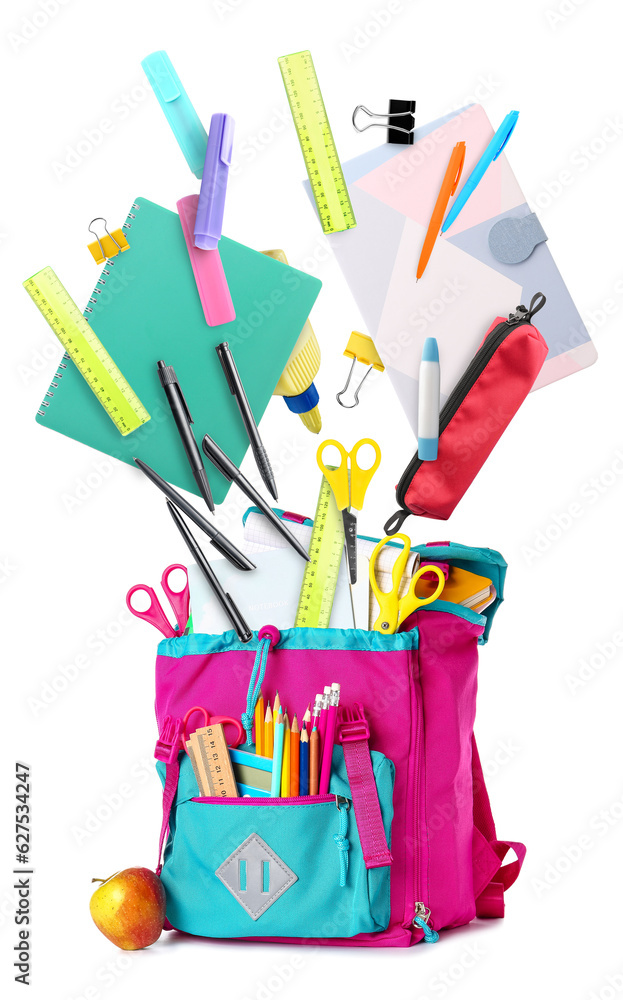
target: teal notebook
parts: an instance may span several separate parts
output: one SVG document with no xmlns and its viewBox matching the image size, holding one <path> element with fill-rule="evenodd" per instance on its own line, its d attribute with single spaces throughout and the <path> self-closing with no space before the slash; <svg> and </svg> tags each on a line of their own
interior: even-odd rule
<svg viewBox="0 0 623 1000">
<path fill-rule="evenodd" d="M 225 339 L 229 342 L 257 423 L 261 418 L 320 289 L 321 281 L 222 236 L 218 245 L 236 313 L 236 320 L 213 328 L 206 324 L 178 214 L 138 197 L 123 227 L 131 249 L 106 263 L 85 312 L 86 318 L 152 417 L 150 421 L 123 438 L 78 371 L 65 356 L 37 414 L 37 422 L 131 465 L 134 456 L 140 457 L 170 483 L 199 495 L 157 373 L 158 359 L 174 367 L 194 421 L 193 428 L 198 445 L 207 431 L 239 467 L 249 444 L 234 397 L 230 393 L 214 347 Z M 223 501 L 230 485 L 205 458 L 204 462 L 216 504 Z"/>
</svg>

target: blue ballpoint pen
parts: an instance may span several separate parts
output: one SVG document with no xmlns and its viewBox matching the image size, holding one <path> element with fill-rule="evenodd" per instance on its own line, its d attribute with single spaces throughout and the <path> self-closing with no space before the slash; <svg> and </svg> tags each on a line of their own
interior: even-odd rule
<svg viewBox="0 0 623 1000">
<path fill-rule="evenodd" d="M 485 150 L 482 156 L 463 185 L 444 221 L 440 233 L 446 232 L 453 223 L 490 166 L 503 151 L 517 123 L 519 111 L 511 111 L 505 118 Z"/>
</svg>

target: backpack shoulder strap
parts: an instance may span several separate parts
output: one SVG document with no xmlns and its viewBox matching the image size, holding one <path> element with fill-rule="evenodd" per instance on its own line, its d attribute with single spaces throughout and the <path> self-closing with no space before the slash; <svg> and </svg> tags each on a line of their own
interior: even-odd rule
<svg viewBox="0 0 623 1000">
<path fill-rule="evenodd" d="M 514 883 L 520 872 L 526 853 L 526 847 L 519 842 L 503 841 L 498 840 L 481 764 L 475 740 L 472 735 L 473 817 L 474 821 L 473 842 L 473 866 L 474 892 L 476 903 L 476 916 L 481 917 L 504 917 L 504 891 Z M 502 863 L 510 849 L 516 853 L 516 860 L 505 865 Z"/>
</svg>

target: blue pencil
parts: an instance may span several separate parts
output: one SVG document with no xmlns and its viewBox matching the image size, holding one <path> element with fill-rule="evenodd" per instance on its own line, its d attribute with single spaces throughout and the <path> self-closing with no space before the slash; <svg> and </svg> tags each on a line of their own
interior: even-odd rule
<svg viewBox="0 0 623 1000">
<path fill-rule="evenodd" d="M 301 732 L 299 751 L 299 796 L 305 796 L 309 794 L 309 746 L 307 729 L 303 728 Z"/>
<path fill-rule="evenodd" d="M 281 780 L 285 727 L 282 707 L 279 705 L 279 712 L 274 727 L 272 772 L 271 783 L 271 797 L 280 797 L 281 789 Z"/>
</svg>

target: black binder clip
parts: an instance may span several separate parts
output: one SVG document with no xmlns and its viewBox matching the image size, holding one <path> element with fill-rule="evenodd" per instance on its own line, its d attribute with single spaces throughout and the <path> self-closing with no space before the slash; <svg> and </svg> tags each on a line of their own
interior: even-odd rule
<svg viewBox="0 0 623 1000">
<path fill-rule="evenodd" d="M 378 127 L 387 128 L 388 132 L 387 139 L 388 143 L 413 145 L 414 139 L 413 135 L 415 128 L 414 117 L 416 102 L 412 100 L 389 99 L 389 112 L 385 114 L 372 113 L 367 107 L 360 105 L 355 108 L 352 117 L 352 122 L 356 131 L 362 132 L 371 127 Z M 360 111 L 372 118 L 384 119 L 378 122 L 370 122 L 362 127 L 358 126 L 355 119 Z"/>
</svg>

